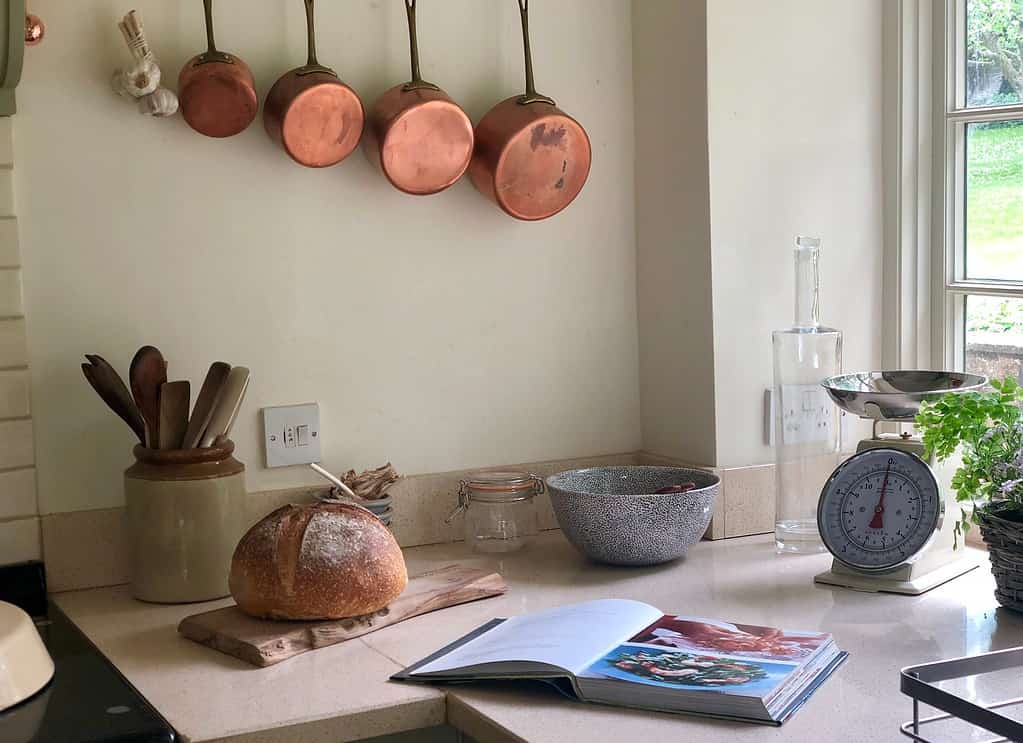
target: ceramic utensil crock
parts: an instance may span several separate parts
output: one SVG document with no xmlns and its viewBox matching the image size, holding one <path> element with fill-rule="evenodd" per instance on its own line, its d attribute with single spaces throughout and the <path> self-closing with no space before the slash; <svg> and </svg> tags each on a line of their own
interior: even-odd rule
<svg viewBox="0 0 1023 743">
<path fill-rule="evenodd" d="M 136 461 L 125 473 L 125 491 L 129 536 L 133 595 L 140 600 L 162 603 L 178 603 L 210 600 L 228 595 L 228 577 L 234 548 L 249 525 L 245 516 L 246 492 L 244 482 L 244 465 L 233 457 L 234 445 L 230 440 L 207 449 L 155 450 L 137 446 L 133 449 Z"/>
</svg>

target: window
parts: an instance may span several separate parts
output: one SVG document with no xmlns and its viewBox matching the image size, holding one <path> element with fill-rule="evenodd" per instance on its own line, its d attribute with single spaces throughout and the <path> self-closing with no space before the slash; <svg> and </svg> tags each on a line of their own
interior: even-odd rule
<svg viewBox="0 0 1023 743">
<path fill-rule="evenodd" d="M 943 246 L 943 312 L 938 312 L 946 363 L 990 376 L 1023 375 L 1023 143 L 1023 0 L 947 0 L 945 19 L 945 104 L 938 125 L 944 127 L 945 163 L 940 190 L 944 192 L 944 240 L 935 241 Z"/>
</svg>

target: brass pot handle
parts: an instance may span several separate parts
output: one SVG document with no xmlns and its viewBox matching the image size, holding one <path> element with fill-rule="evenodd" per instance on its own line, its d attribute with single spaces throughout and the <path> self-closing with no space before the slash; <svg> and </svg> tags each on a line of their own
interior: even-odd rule
<svg viewBox="0 0 1023 743">
<path fill-rule="evenodd" d="M 204 0 L 204 10 L 207 41 L 207 51 L 199 56 L 196 65 L 217 62 L 229 64 L 234 64 L 234 58 L 230 55 L 220 51 L 216 48 L 214 36 L 212 5 L 212 0 Z"/>
<path fill-rule="evenodd" d="M 305 0 L 305 7 L 307 26 L 307 63 L 295 73 L 300 76 L 316 73 L 327 73 L 337 78 L 335 71 L 318 63 L 316 53 L 315 23 L 314 12 L 314 0 Z"/>
<path fill-rule="evenodd" d="M 526 92 L 516 100 L 519 105 L 527 105 L 533 103 L 544 103 L 552 105 L 556 105 L 554 100 L 537 92 L 535 86 L 528 23 L 528 0 L 517 0 L 519 6 L 522 30 L 525 64 Z"/>
<path fill-rule="evenodd" d="M 426 81 L 421 77 L 418 47 L 416 20 L 416 0 L 403 0 L 406 10 L 409 30 L 411 65 L 411 80 L 402 87 L 402 92 L 407 92 L 420 89 L 439 90 L 439 87 L 432 83 Z"/>
</svg>

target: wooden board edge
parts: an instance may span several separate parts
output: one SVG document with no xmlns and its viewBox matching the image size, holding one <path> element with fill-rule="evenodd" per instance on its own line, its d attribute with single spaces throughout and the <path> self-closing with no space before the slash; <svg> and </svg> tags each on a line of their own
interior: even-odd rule
<svg viewBox="0 0 1023 743">
<path fill-rule="evenodd" d="M 443 594 L 424 604 L 420 610 L 381 621 L 367 623 L 365 627 L 343 639 L 327 643 L 317 643 L 317 624 L 322 625 L 329 621 L 339 622 L 344 620 L 325 620 L 321 622 L 296 622 L 294 627 L 303 629 L 304 641 L 300 643 L 293 643 L 293 653 L 281 654 L 280 640 L 273 640 L 260 644 L 241 642 L 203 624 L 202 618 L 233 610 L 238 611 L 237 604 L 188 616 L 178 623 L 177 632 L 185 638 L 243 661 L 260 668 L 268 667 L 313 650 L 334 645 L 369 634 L 409 619 L 439 610 L 505 594 L 508 590 L 508 586 L 502 575 L 496 572 L 485 573 L 480 569 L 467 568 L 457 565 L 448 565 L 415 575 L 410 580 L 457 569 L 482 573 L 478 577 L 467 583 L 458 584 L 452 587 L 452 591 L 469 594 L 454 603 L 447 603 L 444 597 L 450 596 L 450 592 Z M 347 618 L 358 622 L 360 617 Z"/>
</svg>

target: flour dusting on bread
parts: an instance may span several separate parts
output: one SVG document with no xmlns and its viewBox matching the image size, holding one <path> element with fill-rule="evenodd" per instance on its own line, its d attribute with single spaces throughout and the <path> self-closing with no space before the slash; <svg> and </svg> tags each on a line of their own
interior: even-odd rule
<svg viewBox="0 0 1023 743">
<path fill-rule="evenodd" d="M 317 503 L 309 505 L 288 505 L 276 510 L 251 528 L 239 543 L 232 561 L 230 588 L 240 609 L 254 616 L 282 619 L 326 619 L 359 616 L 380 610 L 401 593 L 407 583 L 407 573 L 401 551 L 389 530 L 371 513 L 356 506 L 340 503 Z"/>
</svg>

